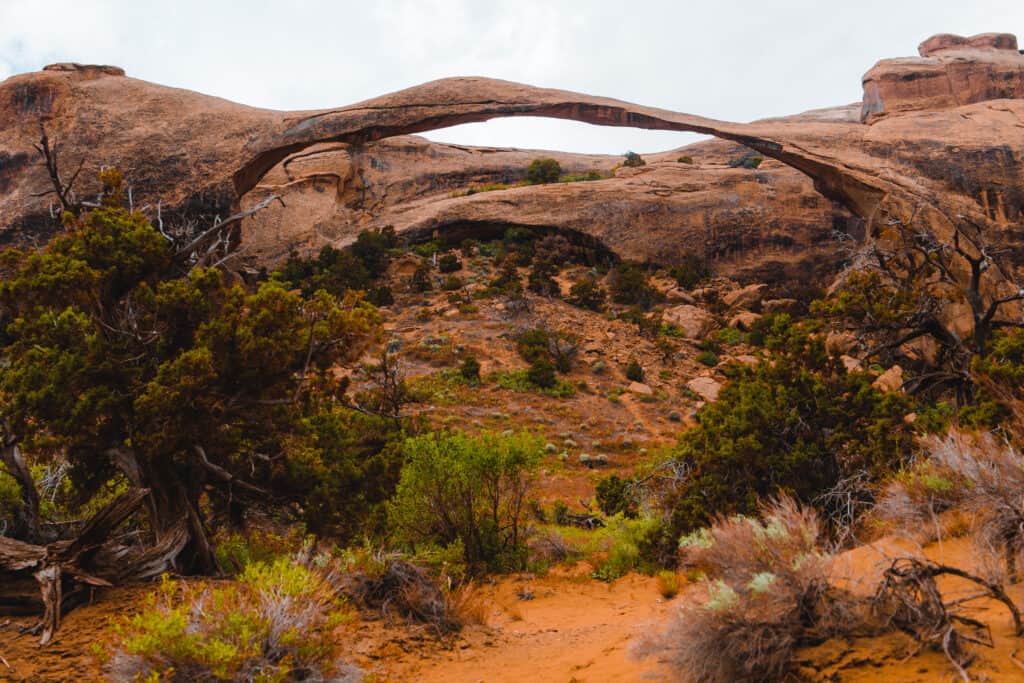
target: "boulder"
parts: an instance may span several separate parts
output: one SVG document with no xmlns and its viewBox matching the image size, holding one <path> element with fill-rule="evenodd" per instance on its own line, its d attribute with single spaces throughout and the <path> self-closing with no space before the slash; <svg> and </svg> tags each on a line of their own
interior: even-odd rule
<svg viewBox="0 0 1024 683">
<path fill-rule="evenodd" d="M 856 337 L 851 332 L 845 332 L 831 331 L 826 335 L 825 342 L 826 351 L 833 355 L 843 355 L 848 354 L 856 347 L 858 342 Z"/>
<path fill-rule="evenodd" d="M 673 325 L 683 331 L 684 336 L 689 339 L 701 339 L 714 329 L 716 322 L 711 313 L 704 309 L 693 305 L 683 304 L 667 309 L 662 315 L 664 322 Z"/>
<path fill-rule="evenodd" d="M 767 289 L 767 285 L 762 283 L 748 285 L 726 293 L 722 297 L 722 301 L 731 308 L 737 308 L 750 309 L 759 307 L 765 290 Z"/>
<path fill-rule="evenodd" d="M 858 372 L 863 371 L 863 367 L 862 362 L 858 359 L 848 355 L 840 355 L 840 360 L 843 364 L 847 372 Z"/>
<path fill-rule="evenodd" d="M 627 390 L 635 394 L 647 396 L 651 396 L 654 392 L 650 386 L 644 383 L 638 382 L 631 382 Z"/>
<path fill-rule="evenodd" d="M 903 383 L 903 369 L 898 365 L 894 365 L 879 376 L 875 380 L 871 385 L 880 390 L 890 392 L 902 391 Z"/>
<path fill-rule="evenodd" d="M 706 401 L 710 402 L 717 400 L 722 387 L 721 383 L 711 377 L 706 376 L 702 376 L 691 379 L 686 383 L 686 387 Z"/>
<path fill-rule="evenodd" d="M 757 321 L 763 318 L 761 314 L 748 311 L 740 311 L 730 318 L 728 323 L 730 327 L 734 327 L 743 331 L 749 331 Z"/>
</svg>

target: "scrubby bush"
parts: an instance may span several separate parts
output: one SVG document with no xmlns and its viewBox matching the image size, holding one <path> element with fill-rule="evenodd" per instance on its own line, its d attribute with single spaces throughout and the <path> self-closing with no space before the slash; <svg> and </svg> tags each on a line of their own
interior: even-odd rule
<svg viewBox="0 0 1024 683">
<path fill-rule="evenodd" d="M 433 289 L 433 284 L 431 274 L 431 267 L 429 261 L 423 260 L 416 267 L 411 277 L 410 284 L 413 291 L 418 292 L 426 292 Z"/>
<path fill-rule="evenodd" d="M 703 257 L 691 252 L 684 255 L 669 271 L 669 275 L 674 279 L 680 287 L 688 290 L 693 289 L 696 285 L 710 277 L 712 273 L 707 261 Z"/>
<path fill-rule="evenodd" d="M 620 514 L 633 519 L 638 513 L 638 503 L 634 489 L 635 481 L 628 479 L 624 480 L 615 475 L 608 475 L 600 480 L 596 487 L 595 495 L 598 507 L 604 514 L 609 516 Z"/>
<path fill-rule="evenodd" d="M 337 596 L 327 577 L 317 571 L 295 563 L 291 558 L 281 558 L 269 564 L 257 563 L 249 565 L 235 582 L 219 585 L 202 582 L 192 584 L 165 579 L 157 592 L 149 596 L 143 611 L 118 623 L 108 672 L 113 680 L 190 682 L 195 681 L 351 681 L 362 681 L 362 672 L 344 662 L 343 644 L 349 641 L 342 633 L 354 615 Z"/>
<path fill-rule="evenodd" d="M 445 279 L 442 285 L 442 289 L 446 291 L 456 291 L 460 289 L 464 286 L 462 279 L 455 275 L 448 275 Z"/>
<path fill-rule="evenodd" d="M 473 610 L 473 587 L 463 576 L 462 558 L 443 551 L 431 571 L 397 554 L 360 548 L 345 550 L 333 582 L 339 592 L 354 605 L 362 609 L 379 613 L 386 619 L 398 618 L 429 625 L 442 634 L 459 631 L 465 624 L 483 621 L 477 610 Z M 432 553 L 426 551 L 416 556 L 421 559 Z M 461 547 L 455 544 L 450 548 L 461 552 Z"/>
<path fill-rule="evenodd" d="M 694 162 L 693 158 L 689 155 L 685 155 L 680 157 L 677 159 L 678 163 L 693 164 Z"/>
<path fill-rule="evenodd" d="M 389 507 L 389 519 L 399 537 L 412 544 L 433 543 L 443 546 L 461 542 L 467 565 L 476 569 L 507 569 L 521 566 L 524 558 L 527 503 L 533 485 L 534 473 L 543 454 L 543 443 L 526 433 L 503 437 L 488 432 L 475 437 L 458 432 L 426 434 L 406 440 L 402 450 L 406 460 L 396 494 Z"/>
<path fill-rule="evenodd" d="M 1010 581 L 1016 581 L 1024 551 L 1024 459 L 1015 448 L 990 434 L 963 435 L 954 433 L 942 438 L 931 436 L 925 442 L 926 458 L 894 477 L 885 488 L 875 512 L 878 517 L 898 524 L 902 528 L 927 530 L 936 529 L 937 515 L 953 507 L 972 517 L 972 536 L 984 558 L 994 554 L 1001 563 Z"/>
<path fill-rule="evenodd" d="M 475 356 L 469 355 L 463 361 L 460 366 L 459 371 L 460 375 L 466 380 L 472 382 L 479 382 L 481 366 Z"/>
<path fill-rule="evenodd" d="M 550 332 L 543 328 L 536 328 L 522 332 L 516 336 L 516 349 L 522 359 L 532 364 L 540 360 L 549 361 L 559 372 L 566 373 L 571 371 L 573 362 L 578 352 L 580 340 L 578 335 L 569 332 L 559 331 Z"/>
<path fill-rule="evenodd" d="M 458 257 L 453 253 L 447 253 L 438 260 L 438 268 L 440 272 L 445 274 L 457 272 L 462 268 L 462 263 Z"/>
<path fill-rule="evenodd" d="M 865 626 L 867 614 L 862 601 L 829 584 L 831 557 L 821 549 L 822 526 L 814 512 L 785 497 L 762 511 L 760 519 L 745 517 L 716 518 L 712 526 L 682 539 L 679 544 L 684 564 L 702 569 L 707 575 L 702 582 L 707 598 L 703 603 L 685 605 L 663 641 L 677 670 L 688 680 L 722 683 L 784 680 L 793 667 L 793 657 L 798 648 L 818 644 L 836 636 L 855 634 Z"/>
<path fill-rule="evenodd" d="M 532 161 L 527 169 L 527 180 L 532 184 L 544 184 L 557 182 L 562 172 L 559 162 L 552 158 L 540 158 Z"/>
<path fill-rule="evenodd" d="M 624 156 L 623 166 L 628 167 L 638 167 L 646 165 L 646 161 L 638 154 L 632 151 L 628 151 Z"/>
<path fill-rule="evenodd" d="M 625 370 L 625 375 L 627 379 L 636 382 L 643 382 L 645 374 L 643 368 L 636 359 L 632 359 L 626 367 Z"/>
<path fill-rule="evenodd" d="M 628 262 L 621 262 L 612 271 L 609 282 L 612 298 L 615 303 L 635 305 L 648 308 L 660 299 L 659 292 L 649 285 L 645 271 L 639 264 Z"/>
<path fill-rule="evenodd" d="M 605 305 L 606 294 L 593 277 L 585 277 L 585 278 L 573 284 L 570 289 L 570 295 L 567 300 L 568 303 L 578 307 L 594 311 L 602 311 Z"/>
<path fill-rule="evenodd" d="M 737 168 L 741 167 L 747 169 L 754 169 L 758 168 L 764 159 L 755 153 L 749 153 L 743 156 L 731 159 L 728 163 L 729 167 Z"/>
<path fill-rule="evenodd" d="M 545 357 L 534 359 L 527 370 L 527 379 L 534 385 L 542 389 L 549 389 L 553 388 L 557 385 L 558 381 L 555 371 L 555 366 Z"/>
<path fill-rule="evenodd" d="M 765 336 L 771 356 L 752 367 L 738 367 L 716 401 L 706 404 L 697 412 L 698 425 L 684 432 L 670 457 L 673 463 L 689 473 L 665 500 L 676 534 L 704 526 L 714 513 L 754 513 L 760 499 L 783 490 L 808 503 L 850 475 L 863 472 L 866 479 L 875 481 L 899 468 L 908 459 L 914 440 L 914 430 L 903 418 L 913 409 L 909 399 L 897 392 L 883 392 L 872 386 L 873 377 L 866 373 L 848 373 L 840 362 L 826 354 L 823 340 L 802 325 L 793 325 L 785 317 Z"/>
<path fill-rule="evenodd" d="M 696 357 L 697 362 L 699 362 L 709 367 L 714 367 L 718 365 L 719 359 L 716 353 L 710 350 L 706 350 L 700 352 Z"/>
</svg>

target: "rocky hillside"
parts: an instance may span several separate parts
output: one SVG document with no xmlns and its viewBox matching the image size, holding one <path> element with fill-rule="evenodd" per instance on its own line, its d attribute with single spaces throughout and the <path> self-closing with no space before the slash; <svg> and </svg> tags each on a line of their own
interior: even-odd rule
<svg viewBox="0 0 1024 683">
<path fill-rule="evenodd" d="M 882 60 L 865 74 L 863 103 L 746 124 L 730 123 L 604 98 L 480 78 L 444 79 L 341 108 L 314 112 L 282 112 L 262 110 L 129 78 L 120 68 L 63 64 L 8 79 L 0 85 L 0 236 L 9 243 L 51 233 L 52 196 L 37 196 L 50 182 L 35 150 L 41 120 L 60 148 L 65 177 L 82 167 L 76 186 L 81 196 L 92 193 L 96 169 L 115 165 L 127 172 L 135 204 L 155 215 L 158 202 L 163 222 L 195 231 L 275 195 L 283 199 L 242 221 L 241 237 L 250 266 L 277 263 L 293 249 L 311 252 L 326 244 L 347 245 L 362 228 L 389 226 L 414 239 L 448 231 L 479 233 L 495 226 L 524 225 L 582 233 L 624 258 L 665 264 L 690 251 L 715 259 L 718 272 L 743 281 L 792 281 L 833 271 L 838 264 L 838 241 L 864 238 L 873 223 L 917 212 L 938 229 L 959 215 L 1017 242 L 1024 204 L 1024 58 L 1011 34 L 987 34 L 968 38 L 942 34 L 923 42 L 918 57 Z M 699 132 L 721 138 L 649 157 L 644 167 L 622 169 L 616 156 L 554 154 L 566 171 L 609 176 L 599 181 L 516 187 L 537 152 L 437 144 L 409 135 L 461 123 L 517 115 L 551 116 L 596 124 Z M 497 183 L 509 188 L 480 192 Z"/>
</svg>

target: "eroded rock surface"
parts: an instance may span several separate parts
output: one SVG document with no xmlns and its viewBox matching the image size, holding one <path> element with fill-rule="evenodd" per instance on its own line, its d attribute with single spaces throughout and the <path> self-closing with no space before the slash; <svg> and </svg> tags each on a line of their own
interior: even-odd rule
<svg viewBox="0 0 1024 683">
<path fill-rule="evenodd" d="M 575 232 L 626 257 L 664 263 L 687 251 L 705 252 L 727 274 L 749 282 L 791 280 L 799 273 L 834 268 L 842 259 L 841 241 L 862 239 L 873 222 L 914 217 L 940 229 L 960 217 L 999 232 L 1013 250 L 1024 231 L 1024 101 L 1020 86 L 1023 60 L 1011 35 L 970 37 L 938 36 L 922 43 L 920 58 L 881 61 L 865 78 L 864 103 L 742 125 L 610 99 L 483 78 L 443 79 L 353 105 L 317 112 L 271 112 L 129 78 L 117 68 L 64 64 L 0 82 L 0 232 L 4 241 L 45 238 L 54 228 L 47 199 L 33 196 L 48 186 L 33 149 L 41 118 L 61 147 L 66 174 L 84 161 L 79 193 L 93 193 L 95 172 L 102 166 L 117 166 L 127 173 L 136 206 L 161 206 L 163 220 L 199 227 L 276 193 L 285 200 L 243 222 L 244 256 L 257 265 L 270 265 L 294 248 L 313 250 L 327 243 L 344 246 L 363 228 L 391 225 L 412 239 L 450 230 L 479 231 L 513 223 Z M 566 118 L 595 124 L 699 132 L 721 139 L 649 157 L 647 167 L 617 170 L 611 179 L 466 194 L 466 190 L 486 183 L 515 183 L 538 152 L 470 148 L 430 143 L 409 134 L 471 121 L 522 115 Z M 609 172 L 619 159 L 611 157 L 557 154 L 565 170 Z M 753 155 L 765 158 L 760 164 L 735 163 Z"/>
</svg>

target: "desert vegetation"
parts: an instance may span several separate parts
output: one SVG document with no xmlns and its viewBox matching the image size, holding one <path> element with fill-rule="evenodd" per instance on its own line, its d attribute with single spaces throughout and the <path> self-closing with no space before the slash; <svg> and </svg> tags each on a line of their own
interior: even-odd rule
<svg viewBox="0 0 1024 683">
<path fill-rule="evenodd" d="M 966 612 L 975 599 L 1000 603 L 1017 624 L 1015 592 L 1023 548 L 1018 418 L 1024 343 L 1012 316 L 1020 292 L 993 275 L 995 257 L 962 227 L 947 244 L 907 222 L 890 222 L 888 237 L 850 256 L 851 270 L 808 308 L 768 298 L 763 284 L 743 287 L 720 276 L 704 252 L 685 252 L 662 266 L 617 259 L 580 235 L 512 224 L 470 240 L 403 241 L 391 228 L 363 230 L 348 245 L 292 254 L 271 271 L 230 272 L 231 238 L 216 226 L 197 236 L 175 237 L 129 204 L 123 177 L 107 170 L 97 205 L 68 204 L 58 235 L 40 248 L 4 251 L 0 284 L 2 431 L 0 458 L 0 606 L 42 616 L 28 628 L 48 641 L 58 632 L 64 614 L 96 590 L 140 579 L 161 581 L 137 614 L 113 622 L 100 659 L 118 680 L 359 680 L 364 673 L 344 644 L 353 624 L 367 618 L 449 639 L 489 617 L 477 587 L 503 574 L 542 576 L 556 567 L 611 584 L 632 573 L 648 574 L 665 600 L 686 600 L 681 617 L 653 641 L 679 672 L 696 680 L 776 680 L 797 670 L 798 651 L 830 641 L 903 633 L 918 647 L 939 652 L 965 676 L 978 648 L 992 643 L 987 624 Z M 836 559 L 853 547 L 910 528 L 916 544 L 970 537 L 985 567 L 948 565 L 915 551 L 889 557 L 868 590 L 836 580 Z M 958 336 L 941 315 L 950 300 L 969 304 L 970 334 Z M 531 165 L 539 183 L 566 180 L 555 162 Z M 950 576 L 974 585 L 977 596 L 966 600 L 946 594 Z M 590 429 L 608 414 L 620 421 L 615 429 Z M 926 337 L 934 353 L 912 348 Z"/>
</svg>

